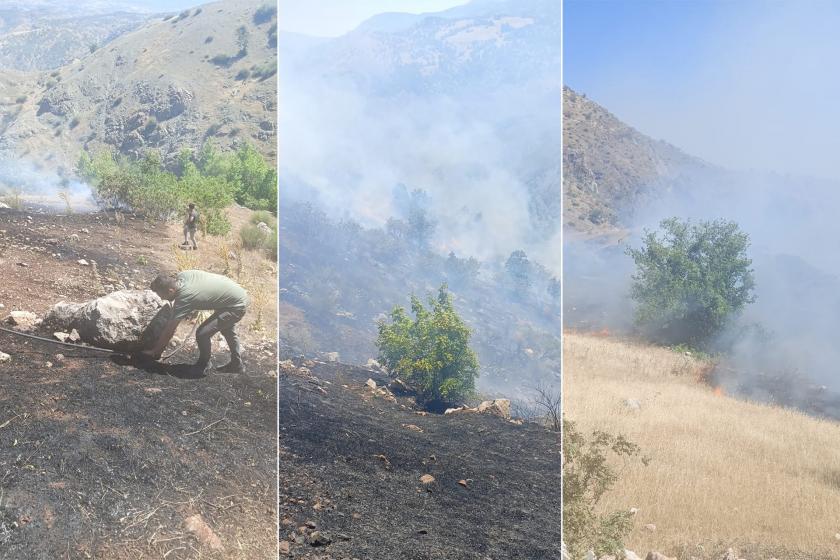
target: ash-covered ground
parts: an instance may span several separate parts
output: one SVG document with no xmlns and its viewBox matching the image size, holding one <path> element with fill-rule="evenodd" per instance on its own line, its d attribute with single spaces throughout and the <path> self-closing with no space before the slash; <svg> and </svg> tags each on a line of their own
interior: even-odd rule
<svg viewBox="0 0 840 560">
<path fill-rule="evenodd" d="M 388 380 L 366 368 L 308 360 L 280 370 L 279 397 L 280 430 L 279 503 L 281 557 L 313 559 L 406 560 L 532 560 L 560 558 L 561 536 L 560 435 L 535 424 L 518 425 L 498 417 L 481 414 L 436 415 L 419 413 L 408 398 L 387 399 L 364 385 L 369 377 L 382 384 Z M 435 481 L 424 485 L 422 475 L 431 475 Z"/>
</svg>

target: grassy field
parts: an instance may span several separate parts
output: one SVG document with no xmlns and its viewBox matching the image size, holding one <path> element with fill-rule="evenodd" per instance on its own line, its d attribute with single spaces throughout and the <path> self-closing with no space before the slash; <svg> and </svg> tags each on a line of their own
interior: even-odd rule
<svg viewBox="0 0 840 560">
<path fill-rule="evenodd" d="M 672 556 L 706 558 L 731 545 L 745 558 L 840 558 L 840 482 L 840 424 L 816 419 L 790 410 L 740 401 L 722 394 L 700 381 L 711 364 L 670 350 L 600 336 L 566 333 L 564 339 L 564 414 L 586 433 L 596 429 L 628 435 L 652 461 L 645 467 L 639 462 L 618 465 L 621 475 L 618 485 L 602 500 L 605 510 L 638 508 L 635 527 L 625 546 L 643 556 L 652 549 Z M 625 399 L 638 400 L 638 410 L 626 405 Z M 645 528 L 648 523 L 656 526 L 654 532 Z"/>
</svg>

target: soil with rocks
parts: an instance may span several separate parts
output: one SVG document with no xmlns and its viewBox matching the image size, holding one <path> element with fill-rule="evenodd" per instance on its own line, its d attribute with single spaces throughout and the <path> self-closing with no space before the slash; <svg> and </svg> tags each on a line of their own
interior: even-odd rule
<svg viewBox="0 0 840 560">
<path fill-rule="evenodd" d="M 168 362 L 140 365 L 123 356 L 105 354 L 81 347 L 65 347 L 0 331 L 0 349 L 9 359 L 0 358 L 0 559 L 106 558 L 110 559 L 277 558 L 276 456 L 271 444 L 276 436 L 276 342 L 258 339 L 242 328 L 247 371 L 237 375 L 210 372 L 203 377 L 187 366 L 198 358 L 194 343 L 189 343 Z M 150 224 L 129 217 L 120 225 L 108 214 L 53 215 L 0 210 L 0 319 L 14 309 L 43 313 L 58 300 L 86 301 L 108 290 L 96 282 L 145 286 L 171 253 L 167 226 Z M 97 273 L 78 261 L 98 262 Z M 226 351 L 215 353 L 217 362 L 226 362 Z M 52 332 L 36 332 L 49 338 Z"/>
<path fill-rule="evenodd" d="M 415 410 L 410 399 L 379 394 L 365 384 L 369 377 L 381 385 L 389 380 L 369 369 L 334 363 L 295 360 L 294 367 L 280 368 L 279 399 L 279 504 L 281 557 L 314 559 L 415 560 L 535 560 L 560 558 L 561 540 L 560 435 L 533 424 L 518 425 L 497 416 L 472 413 L 446 415 L 430 414 Z"/>
</svg>

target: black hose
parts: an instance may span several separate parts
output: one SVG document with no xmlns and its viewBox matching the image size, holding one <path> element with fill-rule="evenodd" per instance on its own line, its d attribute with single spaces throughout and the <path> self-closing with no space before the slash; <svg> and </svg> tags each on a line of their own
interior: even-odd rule
<svg viewBox="0 0 840 560">
<path fill-rule="evenodd" d="M 81 345 L 59 341 L 60 340 L 51 339 L 9 329 L 0 326 L 0 331 L 20 336 L 55 344 L 62 345 L 82 350 L 91 350 L 114 354 L 124 354 L 123 352 L 91 346 Z"/>
</svg>

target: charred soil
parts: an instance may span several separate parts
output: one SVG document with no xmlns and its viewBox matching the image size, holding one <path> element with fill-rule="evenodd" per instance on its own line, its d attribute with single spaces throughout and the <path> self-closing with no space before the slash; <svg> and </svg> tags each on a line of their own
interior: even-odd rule
<svg viewBox="0 0 840 560">
<path fill-rule="evenodd" d="M 496 416 L 477 414 L 440 415 L 420 413 L 405 398 L 392 400 L 375 393 L 364 384 L 369 377 L 381 384 L 388 380 L 367 369 L 340 364 L 308 361 L 293 368 L 281 368 L 279 390 L 280 438 L 280 526 L 281 556 L 312 559 L 419 560 L 555 559 L 560 557 L 560 435 L 535 425 L 517 425 Z M 422 483 L 422 475 L 431 475 L 435 481 Z"/>
</svg>

